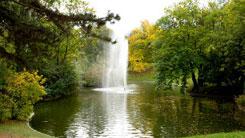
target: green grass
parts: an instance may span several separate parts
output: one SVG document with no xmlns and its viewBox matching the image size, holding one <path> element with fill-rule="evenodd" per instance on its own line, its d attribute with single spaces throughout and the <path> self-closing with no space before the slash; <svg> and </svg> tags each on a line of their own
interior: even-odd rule
<svg viewBox="0 0 245 138">
<path fill-rule="evenodd" d="M 219 133 L 204 135 L 200 135 L 196 136 L 186 137 L 187 138 L 245 138 L 245 131 L 241 132 L 235 132 L 223 133 Z"/>
<path fill-rule="evenodd" d="M 51 138 L 51 136 L 46 135 L 34 130 L 33 129 L 29 127 L 27 122 L 13 121 L 8 121 L 4 123 L 0 123 L 0 137 L 11 138 Z"/>
<path fill-rule="evenodd" d="M 128 75 L 128 81 L 154 81 L 154 72 L 152 71 L 147 71 L 149 72 L 140 73 L 136 73 L 130 72 Z"/>
</svg>

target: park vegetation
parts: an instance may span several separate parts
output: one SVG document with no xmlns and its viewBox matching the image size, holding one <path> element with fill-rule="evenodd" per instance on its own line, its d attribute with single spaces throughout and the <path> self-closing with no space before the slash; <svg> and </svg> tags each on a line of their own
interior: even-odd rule
<svg viewBox="0 0 245 138">
<path fill-rule="evenodd" d="M 114 43 L 110 38 L 111 31 L 104 25 L 121 19 L 119 16 L 109 12 L 106 17 L 97 17 L 94 10 L 90 8 L 86 2 L 79 0 L 5 0 L 0 2 L 0 121 L 11 119 L 23 120 L 27 120 L 33 111 L 33 105 L 42 99 L 54 99 L 66 96 L 72 94 L 76 88 L 81 85 L 88 86 L 94 86 L 99 84 L 101 71 L 101 61 L 103 53 L 102 45 L 109 43 Z M 170 8 L 166 9 L 163 17 L 158 20 L 156 24 L 152 24 L 147 21 L 143 21 L 141 26 L 132 31 L 128 38 L 130 55 L 129 60 L 129 71 L 139 73 L 151 71 L 155 73 L 156 86 L 159 88 L 169 88 L 174 84 L 181 85 L 183 89 L 192 84 L 192 92 L 201 93 L 205 93 L 221 92 L 221 94 L 239 94 L 243 93 L 244 85 L 244 65 L 245 43 L 244 39 L 245 33 L 245 0 L 231 0 L 227 1 L 211 2 L 206 6 L 201 5 L 197 0 L 186 0 Z"/>
<path fill-rule="evenodd" d="M 192 92 L 207 94 L 226 94 L 230 95 L 243 93 L 244 87 L 244 76 L 245 72 L 244 68 L 245 64 L 244 58 L 245 52 L 245 38 L 244 40 L 245 32 L 245 0 L 234 0 L 214 2 L 209 2 L 207 6 L 200 4 L 198 0 L 186 0 L 177 4 L 173 7 L 166 9 L 164 16 L 159 19 L 156 24 L 151 24 L 146 21 L 142 22 L 141 27 L 132 31 L 129 37 L 130 61 L 130 70 L 136 72 L 145 72 L 152 64 L 154 67 L 157 88 L 169 88 L 173 86 L 173 84 L 180 85 L 184 89 L 188 86 L 192 85 Z"/>
<path fill-rule="evenodd" d="M 5 0 L 0 2 L 0 121 L 11 119 L 23 120 L 27 120 L 33 111 L 33 105 L 41 99 L 53 99 L 72 94 L 75 88 L 83 84 L 90 83 L 90 79 L 83 78 L 96 61 L 96 57 L 101 51 L 99 47 L 103 41 L 108 43 L 112 41 L 109 36 L 109 31 L 105 26 L 106 23 L 113 23 L 121 18 L 117 15 L 109 12 L 106 17 L 97 17 L 93 9 L 89 8 L 86 2 L 79 0 Z M 77 70 L 82 66 L 81 72 Z"/>
</svg>

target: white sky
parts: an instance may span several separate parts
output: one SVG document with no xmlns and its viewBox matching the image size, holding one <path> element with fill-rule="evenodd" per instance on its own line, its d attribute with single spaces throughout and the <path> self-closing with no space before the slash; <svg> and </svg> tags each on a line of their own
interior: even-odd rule
<svg viewBox="0 0 245 138">
<path fill-rule="evenodd" d="M 105 16 L 109 9 L 112 13 L 116 13 L 120 15 L 121 19 L 119 23 L 117 21 L 116 25 L 110 26 L 110 28 L 118 28 L 115 30 L 119 29 L 121 33 L 127 34 L 133 29 L 140 26 L 141 22 L 142 21 L 146 19 L 153 23 L 158 19 L 163 16 L 164 12 L 164 8 L 166 8 L 173 5 L 180 0 L 87 0 L 85 1 L 89 2 L 89 7 L 90 7 L 94 8 L 98 16 Z"/>
</svg>

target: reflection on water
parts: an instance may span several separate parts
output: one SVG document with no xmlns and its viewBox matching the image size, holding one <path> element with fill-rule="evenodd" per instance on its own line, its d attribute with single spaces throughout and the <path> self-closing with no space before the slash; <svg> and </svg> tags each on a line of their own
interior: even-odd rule
<svg viewBox="0 0 245 138">
<path fill-rule="evenodd" d="M 139 137 L 154 137 L 158 138 L 165 137 L 169 138 L 211 133 L 241 130 L 245 130 L 245 125 L 243 117 L 245 114 L 237 109 L 235 104 L 236 103 L 204 99 L 194 99 L 188 96 L 182 96 L 176 92 L 164 92 L 158 93 L 153 91 L 154 89 L 151 83 L 139 84 L 136 93 L 123 94 L 121 93 L 109 93 L 97 92 L 90 90 L 86 90 L 75 96 L 53 102 L 41 103 L 36 106 L 35 112 L 36 114 L 33 118 L 30 124 L 34 129 L 53 136 L 62 137 L 80 137 L 84 138 L 89 137 L 107 137 L 111 138 L 124 137 L 130 138 Z"/>
</svg>

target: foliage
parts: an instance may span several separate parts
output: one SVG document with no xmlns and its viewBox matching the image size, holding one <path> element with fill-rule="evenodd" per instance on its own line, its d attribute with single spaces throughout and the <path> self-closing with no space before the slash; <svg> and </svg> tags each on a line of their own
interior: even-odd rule
<svg viewBox="0 0 245 138">
<path fill-rule="evenodd" d="M 156 25 L 151 25 L 146 21 L 142 22 L 141 27 L 132 31 L 129 37 L 129 50 L 130 48 L 129 67 L 130 71 L 137 72 L 143 72 L 150 68 L 150 65 L 154 65 L 156 73 L 156 78 L 157 86 L 167 88 L 172 87 L 173 84 L 181 85 L 183 90 L 187 88 L 188 80 L 192 79 L 193 91 L 202 91 L 207 90 L 208 87 L 216 88 L 219 90 L 226 88 L 233 91 L 232 93 L 242 93 L 244 85 L 244 33 L 245 33 L 244 26 L 244 0 L 232 0 L 227 2 L 223 1 L 217 2 L 209 2 L 207 6 L 200 6 L 199 1 L 197 0 L 185 0 L 172 7 L 165 10 L 165 15 L 157 21 Z"/>
<path fill-rule="evenodd" d="M 42 85 L 45 83 L 45 79 L 41 76 L 39 76 L 37 72 L 33 72 L 31 73 L 27 71 L 22 71 L 24 72 L 17 73 L 12 76 L 8 77 L 7 82 L 7 84 L 5 88 L 7 92 L 10 96 L 18 99 L 22 99 L 28 101 L 32 104 L 36 103 L 39 100 L 42 95 L 45 95 L 45 89 Z"/>
<path fill-rule="evenodd" d="M 153 48 L 152 42 L 155 40 L 156 36 L 157 29 L 147 21 L 143 21 L 140 28 L 138 28 L 132 31 L 128 39 L 129 43 L 129 70 L 135 72 L 143 72 L 150 69 L 153 62 L 153 52 L 154 46 Z"/>
<path fill-rule="evenodd" d="M 102 18 L 97 17 L 93 9 L 89 8 L 86 2 L 78 0 L 70 0 L 66 1 L 56 0 L 7 0 L 5 1 L 0 1 L 0 88 L 0 103 L 2 108 L 0 110 L 1 116 L 1 120 L 10 119 L 26 120 L 29 116 L 33 109 L 33 105 L 44 95 L 46 90 L 49 97 L 58 97 L 71 94 L 76 86 L 77 87 L 79 82 L 78 77 L 79 74 L 75 67 L 76 62 L 83 57 L 83 53 L 87 51 L 82 48 L 90 46 L 88 43 L 91 38 L 95 42 L 97 38 L 100 39 L 111 42 L 111 39 L 107 36 L 100 32 L 101 28 L 108 22 L 113 23 L 121 18 L 119 16 L 109 12 L 107 16 Z M 41 75 L 40 76 L 32 70 L 38 70 Z M 9 102 L 9 105 L 4 102 Z M 42 78 L 45 77 L 46 81 Z M 90 55 L 95 56 L 96 54 Z"/>
<path fill-rule="evenodd" d="M 200 50 L 197 44 L 197 40 L 200 35 L 201 31 L 197 26 L 199 21 L 200 13 L 201 12 L 196 2 L 192 1 L 185 1 L 177 5 L 172 9 L 167 10 L 167 15 L 159 20 L 157 25 L 163 30 L 162 35 L 158 40 L 157 45 L 160 49 L 157 54 L 156 58 L 157 64 L 156 62 L 157 74 L 157 79 L 158 85 L 162 86 L 167 85 L 165 86 L 170 86 L 173 82 L 177 80 L 182 79 L 184 84 L 189 74 L 194 75 L 195 69 L 202 60 L 199 56 Z"/>
<path fill-rule="evenodd" d="M 241 90 L 243 88 L 244 78 L 244 36 L 244 17 L 241 9 L 235 7 L 242 5 L 242 1 L 232 1 L 220 4 L 212 2 L 208 7 L 201 7 L 198 5 L 198 1 L 190 0 L 185 0 L 171 9 L 166 9 L 166 15 L 158 21 L 157 25 L 161 30 L 155 43 L 158 50 L 155 57 L 157 74 L 157 80 L 158 86 L 171 86 L 174 82 L 178 84 L 180 80 L 184 88 L 188 78 L 191 76 L 195 90 L 199 90 L 203 87 L 209 86 L 228 87 L 235 87 Z"/>
<path fill-rule="evenodd" d="M 0 121 L 2 121 L 7 120 L 12 118 L 12 110 L 14 106 L 14 102 L 13 101 L 10 97 L 6 95 L 0 94 Z"/>
<path fill-rule="evenodd" d="M 6 90 L 6 94 L 12 99 L 14 103 L 14 107 L 12 113 L 12 117 L 17 119 L 20 120 L 24 120 L 28 119 L 28 118 L 33 111 L 33 105 L 42 98 L 40 97 L 44 95 L 45 95 L 45 88 L 41 85 L 45 83 L 45 79 L 44 79 L 35 72 L 31 73 L 26 71 L 22 71 L 24 72 L 17 73 L 7 79 L 7 84 L 5 88 Z"/>
<path fill-rule="evenodd" d="M 80 81 L 83 86 L 97 86 L 97 87 L 101 85 L 101 78 L 103 71 L 103 67 L 105 63 L 104 58 L 106 56 L 104 52 L 109 44 L 109 43 L 99 39 L 91 38 L 86 38 L 83 44 L 84 45 L 80 50 L 80 54 L 81 54 L 76 63 L 77 67 L 77 73 L 78 71 L 80 77 Z M 111 36 L 111 30 L 105 27 L 102 27 L 102 28 L 95 30 L 100 36 L 109 37 Z"/>
<path fill-rule="evenodd" d="M 58 65 L 49 66 L 46 68 L 42 70 L 45 77 L 49 78 L 45 84 L 47 92 L 48 95 L 51 96 L 56 97 L 68 95 L 72 94 L 74 89 L 77 85 L 78 86 L 77 74 L 73 66 L 69 64 L 65 64 L 56 66 Z"/>
<path fill-rule="evenodd" d="M 66 1 L 56 0 L 17 0 L 8 0 L 6 1 L 0 1 L 0 58 L 6 60 L 14 69 L 14 71 L 19 72 L 26 68 L 26 70 L 37 70 L 47 78 L 47 83 L 45 83 L 45 88 L 46 86 L 49 95 L 55 96 L 66 95 L 70 93 L 71 89 L 77 83 L 77 73 L 75 73 L 75 64 L 79 58 L 80 59 L 83 52 L 83 47 L 88 46 L 86 40 L 87 42 L 91 36 L 94 39 L 100 39 L 111 42 L 110 38 L 104 35 L 100 35 L 98 30 L 108 22 L 113 23 L 121 18 L 119 16 L 109 12 L 106 17 L 97 17 L 93 9 L 89 8 L 86 2 L 78 0 L 70 0 Z M 1 85 L 5 79 L 0 80 Z"/>
<path fill-rule="evenodd" d="M 0 120 L 14 119 L 23 120 L 27 120 L 30 115 L 33 111 L 33 105 L 40 100 L 42 96 L 46 94 L 45 89 L 43 85 L 45 81 L 46 80 L 42 78 L 44 77 L 38 75 L 36 71 L 31 73 L 26 71 L 22 71 L 24 72 L 8 74 L 9 75 L 7 78 L 3 88 L 1 91 L 0 96 L 0 102 L 1 107 L 0 111 L 1 117 L 0 115 Z"/>
<path fill-rule="evenodd" d="M 0 60 L 0 90 L 1 92 L 4 88 L 4 86 L 6 83 L 7 78 L 10 73 L 11 75 L 11 72 L 8 68 L 6 62 L 5 62 L 2 60 Z"/>
<path fill-rule="evenodd" d="M 237 104 L 238 104 L 245 107 L 245 95 L 243 95 L 239 96 L 236 100 Z"/>
</svg>

